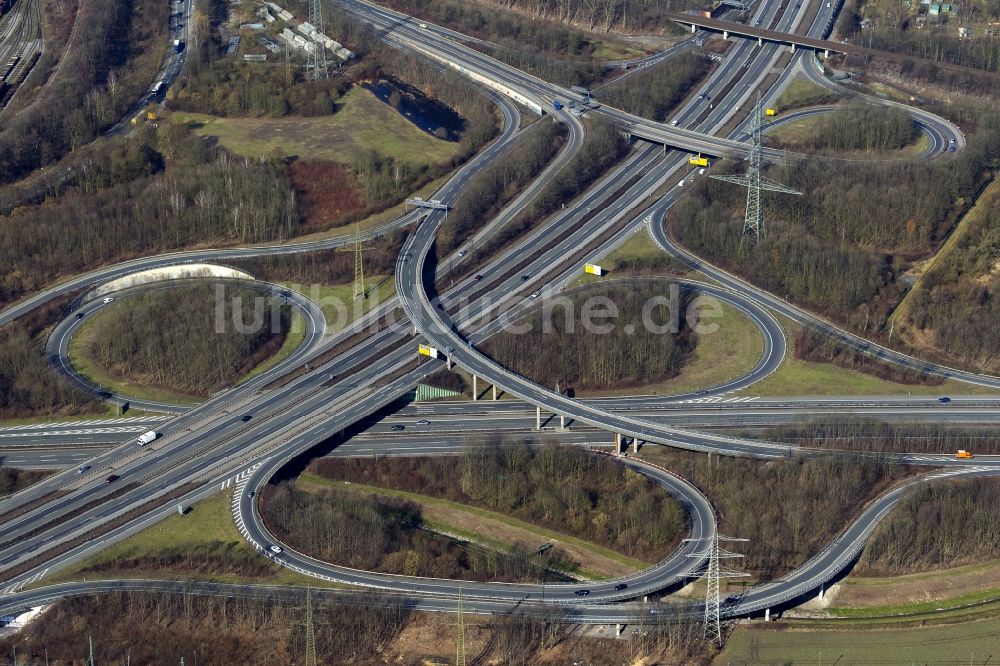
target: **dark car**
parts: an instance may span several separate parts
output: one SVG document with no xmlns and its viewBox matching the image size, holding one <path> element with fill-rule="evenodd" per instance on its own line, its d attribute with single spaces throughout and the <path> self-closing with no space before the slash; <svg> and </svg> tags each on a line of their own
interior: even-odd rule
<svg viewBox="0 0 1000 666">
<path fill-rule="evenodd" d="M 111 483 L 119 479 L 119 475 L 114 474 L 110 474 L 106 479 L 106 483 Z"/>
<path fill-rule="evenodd" d="M 480 281 L 483 279 L 483 275 L 479 274 L 477 274 L 474 279 L 476 281 Z"/>
<path fill-rule="evenodd" d="M 621 591 L 627 589 L 628 585 L 625 583 L 620 583 L 615 586 L 615 591 Z"/>
<path fill-rule="evenodd" d="M 80 467 L 79 467 L 77 471 L 77 474 L 81 474 L 91 469 L 91 465 L 84 465 Z"/>
<path fill-rule="evenodd" d="M 575 595 L 580 597 L 584 596 L 588 596 L 590 593 L 590 591 L 586 589 L 583 589 L 575 591 Z"/>
<path fill-rule="evenodd" d="M 396 424 L 391 427 L 392 432 L 393 431 L 401 431 L 405 429 L 405 425 L 401 424 Z"/>
<path fill-rule="evenodd" d="M 82 319 L 85 313 L 81 312 L 80 312 L 76 314 L 76 319 Z"/>
<path fill-rule="evenodd" d="M 242 415 L 241 420 L 243 422 L 247 422 L 251 420 L 253 418 L 251 414 L 247 414 L 243 416 Z"/>
<path fill-rule="evenodd" d="M 941 397 L 937 400 L 941 403 L 950 403 L 952 398 L 945 396 Z"/>
<path fill-rule="evenodd" d="M 523 281 L 527 281 L 528 280 L 530 276 L 526 274 L 521 276 L 521 280 Z"/>
</svg>

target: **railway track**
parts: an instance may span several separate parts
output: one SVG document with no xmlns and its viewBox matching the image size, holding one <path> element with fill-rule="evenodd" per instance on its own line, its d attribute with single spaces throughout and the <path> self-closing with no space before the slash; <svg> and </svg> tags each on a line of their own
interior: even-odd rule
<svg viewBox="0 0 1000 666">
<path fill-rule="evenodd" d="M 17 0 L 9 11 L 0 18 L 0 110 L 5 108 L 40 56 L 42 51 L 41 18 L 39 0 Z"/>
</svg>

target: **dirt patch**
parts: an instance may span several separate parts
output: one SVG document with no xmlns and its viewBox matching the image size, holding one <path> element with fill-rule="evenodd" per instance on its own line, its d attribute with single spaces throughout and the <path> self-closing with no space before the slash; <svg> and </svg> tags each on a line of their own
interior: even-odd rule
<svg viewBox="0 0 1000 666">
<path fill-rule="evenodd" d="M 537 546 L 544 542 L 550 542 L 565 553 L 585 571 L 608 578 L 621 576 L 637 571 L 634 567 L 562 541 L 549 532 L 545 538 L 535 533 L 475 514 L 437 505 L 422 505 L 422 513 L 426 518 L 444 523 L 466 532 L 482 535 L 506 542 L 519 542 L 528 546 Z"/>
<path fill-rule="evenodd" d="M 352 219 L 365 210 L 367 203 L 362 193 L 356 176 L 342 165 L 334 162 L 318 160 L 314 161 L 296 160 L 291 164 L 290 175 L 298 200 L 303 220 L 302 229 L 324 229 L 341 224 Z"/>
<path fill-rule="evenodd" d="M 941 600 L 984 592 L 992 587 L 1000 588 L 1000 560 L 990 563 L 927 573 L 885 578 L 863 578 L 851 576 L 830 590 L 826 597 L 833 597 L 831 604 L 840 607 L 865 607 L 907 604 Z"/>
</svg>

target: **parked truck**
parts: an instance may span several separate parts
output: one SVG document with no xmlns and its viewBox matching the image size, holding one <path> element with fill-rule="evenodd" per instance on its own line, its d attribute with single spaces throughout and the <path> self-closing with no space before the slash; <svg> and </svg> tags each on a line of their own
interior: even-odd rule
<svg viewBox="0 0 1000 666">
<path fill-rule="evenodd" d="M 139 436 L 137 442 L 139 446 L 143 446 L 150 443 L 159 437 L 159 433 L 155 431 L 149 431 Z"/>
</svg>

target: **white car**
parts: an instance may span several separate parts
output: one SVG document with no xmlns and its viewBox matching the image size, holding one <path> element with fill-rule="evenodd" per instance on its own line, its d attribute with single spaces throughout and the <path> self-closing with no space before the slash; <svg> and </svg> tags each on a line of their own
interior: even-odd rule
<svg viewBox="0 0 1000 666">
<path fill-rule="evenodd" d="M 282 554 L 283 550 L 280 546 L 274 545 L 269 545 L 269 550 L 273 553 L 278 554 Z"/>
<path fill-rule="evenodd" d="M 110 303 L 114 300 L 113 297 L 105 297 L 104 299 L 103 297 L 102 303 L 106 304 Z"/>
<path fill-rule="evenodd" d="M 678 124 L 678 120 L 672 120 L 670 124 L 672 126 L 677 126 Z"/>
</svg>

